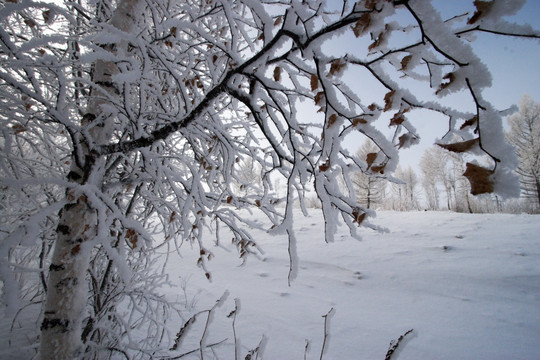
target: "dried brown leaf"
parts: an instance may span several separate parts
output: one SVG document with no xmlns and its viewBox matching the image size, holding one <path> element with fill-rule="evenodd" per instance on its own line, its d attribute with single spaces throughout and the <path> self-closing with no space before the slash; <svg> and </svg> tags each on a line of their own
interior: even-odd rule
<svg viewBox="0 0 540 360">
<path fill-rule="evenodd" d="M 383 31 L 375 38 L 373 43 L 369 45 L 368 50 L 371 51 L 376 48 L 382 44 L 384 40 L 386 35 L 386 31 Z"/>
<path fill-rule="evenodd" d="M 491 9 L 493 5 L 493 1 L 487 1 L 475 0 L 473 3 L 476 8 L 475 12 L 470 19 L 468 19 L 467 23 L 469 24 L 473 24 L 478 21 L 481 17 L 485 16 Z"/>
<path fill-rule="evenodd" d="M 353 223 L 358 223 L 358 225 L 362 225 L 361 224 L 364 220 L 367 214 L 358 208 L 354 208 L 352 212 L 353 219 Z"/>
<path fill-rule="evenodd" d="M 24 125 L 17 123 L 13 125 L 12 124 L 12 128 L 15 132 L 15 134 L 18 134 L 27 131 L 27 129 Z"/>
<path fill-rule="evenodd" d="M 329 128 L 337 121 L 338 117 L 336 114 L 332 114 L 328 119 L 327 128 Z"/>
<path fill-rule="evenodd" d="M 439 94 L 440 92 L 448 87 L 455 81 L 456 77 L 454 73 L 448 73 L 442 78 L 449 81 L 442 83 L 441 84 L 436 92 L 436 94 Z"/>
<path fill-rule="evenodd" d="M 448 144 L 436 144 L 439 146 L 443 148 L 452 152 L 461 153 L 468 151 L 478 144 L 480 139 L 476 138 L 474 139 L 468 140 L 466 141 Z"/>
<path fill-rule="evenodd" d="M 138 239 L 138 235 L 136 231 L 134 229 L 128 228 L 126 231 L 125 237 L 131 245 L 131 248 L 134 249 L 137 247 Z"/>
<path fill-rule="evenodd" d="M 493 187 L 493 183 L 490 177 L 493 173 L 493 171 L 471 163 L 466 163 L 466 171 L 462 174 L 469 180 L 471 187 L 471 195 L 477 195 L 485 193 L 492 193 L 494 188 Z"/>
<path fill-rule="evenodd" d="M 393 104 L 393 97 L 396 91 L 395 90 L 391 90 L 386 94 L 384 98 L 385 106 L 384 110 L 385 112 L 391 109 Z"/>
<path fill-rule="evenodd" d="M 401 61 L 401 70 L 406 70 L 406 69 L 413 57 L 412 55 L 406 55 Z"/>
<path fill-rule="evenodd" d="M 51 10 L 46 10 L 42 12 L 42 15 L 45 22 L 48 23 L 52 20 L 52 16 Z"/>
<path fill-rule="evenodd" d="M 352 121 L 352 125 L 356 127 L 357 126 L 361 124 L 366 124 L 369 122 L 363 118 L 359 117 L 358 118 L 354 118 Z"/>
<path fill-rule="evenodd" d="M 384 174 L 384 170 L 386 166 L 386 164 L 381 164 L 383 165 L 372 166 L 371 169 L 373 173 L 379 173 Z"/>
<path fill-rule="evenodd" d="M 32 28 L 38 25 L 37 24 L 33 19 L 27 19 L 23 21 L 25 22 L 24 23 L 28 26 Z"/>
<path fill-rule="evenodd" d="M 311 74 L 311 79 L 310 83 L 311 87 L 311 91 L 315 91 L 319 86 L 318 78 L 316 74 Z"/>
<path fill-rule="evenodd" d="M 333 61 L 332 60 L 329 73 L 332 75 L 339 74 L 343 69 L 346 65 L 346 62 L 341 59 L 337 59 Z"/>
<path fill-rule="evenodd" d="M 404 115 L 403 116 L 404 112 L 402 111 L 400 111 L 395 114 L 394 115 L 391 119 L 389 126 L 394 126 L 401 125 L 406 119 Z"/>
<path fill-rule="evenodd" d="M 321 92 L 319 92 L 315 95 L 314 100 L 316 105 L 320 105 L 323 100 L 325 96 L 325 94 L 322 90 Z"/>
<path fill-rule="evenodd" d="M 170 216 L 169 221 L 170 223 L 175 219 L 176 213 L 177 212 L 173 211 Z"/>
<path fill-rule="evenodd" d="M 366 0 L 365 3 L 365 8 L 369 10 L 373 10 L 374 9 L 376 4 L 379 1 L 377 0 Z"/>
<path fill-rule="evenodd" d="M 74 256 L 78 254 L 80 252 L 81 248 L 81 244 L 76 244 L 75 246 L 71 248 L 71 252 L 70 250 L 72 256 Z"/>
<path fill-rule="evenodd" d="M 368 153 L 366 156 L 366 161 L 368 166 L 368 170 L 370 168 L 376 159 L 378 155 L 377 153 Z"/>
<path fill-rule="evenodd" d="M 470 126 L 474 126 L 478 121 L 478 116 L 474 116 L 474 117 L 465 121 L 460 128 L 460 130 L 462 130 L 467 127 Z"/>
<path fill-rule="evenodd" d="M 325 163 L 319 166 L 319 170 L 320 172 L 324 172 L 328 170 L 330 167 L 330 162 L 328 159 Z"/>
<path fill-rule="evenodd" d="M 407 145 L 411 137 L 407 132 L 399 137 L 399 141 L 398 148 L 400 149 Z"/>
<path fill-rule="evenodd" d="M 274 26 L 277 26 L 282 23 L 283 19 L 283 17 L 282 16 L 278 16 L 274 22 Z"/>
<path fill-rule="evenodd" d="M 281 69 L 279 66 L 275 68 L 273 73 L 273 77 L 276 82 L 279 82 L 281 77 Z"/>
<path fill-rule="evenodd" d="M 371 14 L 369 13 L 365 13 L 361 15 L 361 16 L 352 28 L 354 33 L 357 38 L 362 34 L 366 32 L 369 27 L 371 23 Z"/>
</svg>

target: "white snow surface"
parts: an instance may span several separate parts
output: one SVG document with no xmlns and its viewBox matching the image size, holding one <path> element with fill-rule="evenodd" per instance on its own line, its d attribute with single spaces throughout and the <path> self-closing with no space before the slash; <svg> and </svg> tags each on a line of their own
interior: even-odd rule
<svg viewBox="0 0 540 360">
<path fill-rule="evenodd" d="M 212 276 L 212 282 L 194 265 L 199 255 L 198 247 L 183 246 L 180 257 L 172 255 L 167 269 L 174 287 L 163 289 L 168 298 L 183 304 L 185 321 L 194 313 L 213 307 L 220 298 L 224 298 L 220 306 L 216 307 L 203 342 L 208 345 L 227 339 L 220 345 L 204 351 L 204 359 L 236 359 L 231 312 L 239 304 L 235 325 L 241 359 L 265 337 L 264 351 L 258 359 L 276 360 L 303 359 L 307 339 L 311 345 L 305 359 L 319 359 L 323 341 L 325 314 L 334 309 L 333 316 L 329 316 L 329 335 L 323 360 L 384 360 L 390 342 L 410 329 L 415 329 L 401 344 L 392 359 L 407 360 L 467 360 L 529 360 L 540 359 L 540 215 L 474 214 L 459 214 L 448 212 L 379 212 L 373 223 L 389 229 L 388 234 L 360 228 L 361 241 L 352 239 L 344 227 L 339 228 L 333 243 L 324 243 L 324 223 L 321 214 L 310 208 L 311 216 L 305 217 L 296 209 L 295 222 L 299 270 L 296 280 L 288 287 L 289 264 L 286 235 L 275 235 L 253 230 L 256 239 L 265 252 L 260 260 L 253 257 L 243 266 L 229 243 L 212 249 L 214 256 L 206 265 Z M 39 309 L 37 305 L 17 319 L 13 335 L 8 335 L 12 324 L 4 317 L 0 322 L 0 359 L 12 359 L 15 353 L 33 354 L 25 339 L 36 335 L 35 322 Z M 178 355 L 199 348 L 207 313 L 200 313 L 177 351 Z M 180 318 L 170 318 L 171 337 L 185 324 Z M 181 359 L 200 359 L 199 350 Z M 262 223 L 264 219 L 254 213 L 253 221 Z"/>
<path fill-rule="evenodd" d="M 172 282 L 187 282 L 187 298 L 195 307 L 192 312 L 211 308 L 228 289 L 229 296 L 223 305 L 216 309 L 204 343 L 211 344 L 227 338 L 224 344 L 205 352 L 205 359 L 234 359 L 234 338 L 231 318 L 226 317 L 235 307 L 235 298 L 240 299 L 241 309 L 237 315 L 235 327 L 240 344 L 240 358 L 244 359 L 249 349 L 255 348 L 264 334 L 266 341 L 263 359 L 303 359 L 307 339 L 310 343 L 307 359 L 319 359 L 323 342 L 324 316 L 332 308 L 336 311 L 329 319 L 329 334 L 323 359 L 384 359 L 390 342 L 410 329 L 415 331 L 407 336 L 392 359 L 476 359 L 540 359 L 540 217 L 536 215 L 478 214 L 459 214 L 447 212 L 379 212 L 373 223 L 389 228 L 390 233 L 379 233 L 369 229 L 360 229 L 361 241 L 352 239 L 343 227 L 339 230 L 334 243 L 326 244 L 323 236 L 324 222 L 319 213 L 312 211 L 313 215 L 307 218 L 298 213 L 295 217 L 298 256 L 300 260 L 298 276 L 289 288 L 287 281 L 289 263 L 286 236 L 271 236 L 262 232 L 256 233 L 256 239 L 265 251 L 262 261 L 252 257 L 244 266 L 239 266 L 239 260 L 222 248 L 213 248 L 215 257 L 206 265 L 212 276 L 212 282 L 207 282 L 203 271 L 192 266 L 199 255 L 197 250 L 183 249 L 183 259 L 176 259 L 168 266 Z M 206 316 L 201 314 L 178 353 L 197 348 Z M 180 288 L 173 288 L 167 295 L 182 300 L 185 296 Z M 192 358 L 199 358 L 199 353 L 194 353 Z"/>
</svg>

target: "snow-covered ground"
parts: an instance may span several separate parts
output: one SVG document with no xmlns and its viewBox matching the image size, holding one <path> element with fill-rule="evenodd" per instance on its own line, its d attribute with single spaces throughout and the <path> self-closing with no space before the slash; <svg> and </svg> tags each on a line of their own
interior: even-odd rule
<svg viewBox="0 0 540 360">
<path fill-rule="evenodd" d="M 227 317 L 235 307 L 235 298 L 241 306 L 236 318 L 235 327 L 240 346 L 239 359 L 245 359 L 247 352 L 258 345 L 264 334 L 266 340 L 262 360 L 319 359 L 324 336 L 324 315 L 334 309 L 328 317 L 329 333 L 324 360 L 384 360 L 390 341 L 413 328 L 392 359 L 483 360 L 531 360 L 540 359 L 540 215 L 474 215 L 445 212 L 380 212 L 373 222 L 390 230 L 387 234 L 361 228 L 362 241 L 352 239 L 343 227 L 332 244 L 325 244 L 321 215 L 314 211 L 307 219 L 297 212 L 295 220 L 300 268 L 297 279 L 288 287 L 287 278 L 289 262 L 286 236 L 271 236 L 263 232 L 254 232 L 265 253 L 260 260 L 253 257 L 242 267 L 234 249 L 212 248 L 215 257 L 207 264 L 213 281 L 207 280 L 203 271 L 195 266 L 200 250 L 184 245 L 181 258 L 171 256 L 169 266 L 170 280 L 177 286 L 164 290 L 169 298 L 185 304 L 185 319 L 199 311 L 211 308 L 228 291 L 228 297 L 215 311 L 206 336 L 206 345 L 228 339 L 222 344 L 204 352 L 204 359 L 235 359 L 232 317 Z M 18 317 L 13 336 L 9 336 L 10 323 L 3 319 L 0 323 L 0 359 L 12 359 L 14 353 L 29 354 L 33 352 L 24 340 L 36 336 L 36 318 L 39 308 L 37 304 Z M 176 354 L 197 349 L 206 321 L 206 313 L 200 313 Z M 175 334 L 184 324 L 180 319 L 171 318 L 170 329 Z M 181 359 L 201 359 L 198 351 Z M 305 355 L 306 341 L 311 345 Z M 254 214 L 254 221 L 263 221 Z"/>
<path fill-rule="evenodd" d="M 241 359 L 245 357 L 248 350 L 256 347 L 263 335 L 267 338 L 263 359 L 303 359 L 307 339 L 310 343 L 307 359 L 319 359 L 323 342 L 324 316 L 333 308 L 333 316 L 329 316 L 329 337 L 324 359 L 384 359 L 390 341 L 410 329 L 415 329 L 400 346 L 400 352 L 392 359 L 505 359 L 540 359 L 540 217 L 531 215 L 474 215 L 445 212 L 379 212 L 374 222 L 389 229 L 388 233 L 377 233 L 368 229 L 361 230 L 363 241 L 352 240 L 345 229 L 341 229 L 334 243 L 325 244 L 323 234 L 322 218 L 314 212 L 312 217 L 295 216 L 301 272 L 290 287 L 287 282 L 288 262 L 286 238 L 257 232 L 257 241 L 265 249 L 264 262 L 253 258 L 244 266 L 239 266 L 238 258 L 220 248 L 213 249 L 216 256 L 208 265 L 213 281 L 209 283 L 201 270 L 193 267 L 198 251 L 183 250 L 183 258 L 170 265 L 171 280 L 186 284 L 185 289 L 176 288 L 168 292 L 170 297 L 187 298 L 198 310 L 209 309 L 228 289 L 229 297 L 215 313 L 205 342 L 209 344 L 228 338 L 227 342 L 205 353 L 205 358 L 234 359 L 232 319 L 226 317 L 234 308 L 235 298 L 240 299 L 241 307 L 236 319 L 236 333 L 241 342 Z M 200 314 L 181 352 L 198 346 L 197 341 L 205 321 L 205 314 Z"/>
</svg>

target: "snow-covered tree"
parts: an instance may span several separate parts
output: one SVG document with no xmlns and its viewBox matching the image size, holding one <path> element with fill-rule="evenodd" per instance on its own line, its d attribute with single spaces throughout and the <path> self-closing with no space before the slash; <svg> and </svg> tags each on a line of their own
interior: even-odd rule
<svg viewBox="0 0 540 360">
<path fill-rule="evenodd" d="M 386 183 L 383 179 L 379 178 L 378 174 L 356 172 L 352 178 L 352 182 L 354 185 L 357 203 L 364 205 L 369 209 L 374 207 L 382 202 L 385 189 Z M 375 157 L 379 149 L 374 143 L 368 140 L 357 150 L 357 156 L 362 159 L 366 159 L 370 153 L 375 155 L 370 155 Z"/>
<path fill-rule="evenodd" d="M 428 202 L 428 207 L 432 208 L 431 205 L 435 200 L 438 208 L 438 203 L 439 191 L 443 190 L 445 195 L 447 210 L 457 210 L 457 205 L 459 201 L 458 196 L 462 192 L 457 190 L 468 189 L 467 184 L 462 183 L 467 180 L 462 176 L 465 171 L 464 159 L 457 153 L 453 153 L 438 146 L 433 146 L 425 151 L 420 162 L 420 166 L 422 173 L 422 178 L 421 182 L 424 188 Z"/>
<path fill-rule="evenodd" d="M 234 186 L 236 193 L 242 195 L 240 196 L 245 196 L 249 194 L 255 194 L 255 191 L 260 191 L 262 183 L 262 179 L 261 170 L 256 162 L 254 162 L 251 158 L 247 158 L 247 159 L 239 161 L 235 172 L 233 172 L 233 176 L 236 176 L 236 180 Z"/>
<path fill-rule="evenodd" d="M 397 167 L 399 150 L 419 141 L 413 124 L 415 109 L 428 109 L 448 116 L 452 127 L 449 132 L 465 140 L 444 144 L 472 151 L 479 159 L 466 166 L 473 193 L 512 192 L 507 180 L 513 163 L 504 140 L 499 112 L 481 96 L 490 83 L 489 72 L 468 44 L 467 35 L 482 32 L 539 38 L 530 27 L 507 23 L 502 17 L 516 13 L 523 1 L 474 2 L 475 11 L 444 20 L 428 0 L 301 1 L 163 0 L 78 0 L 64 4 L 11 0 L 0 5 L 0 120 L 1 218 L 0 267 L 4 313 L 14 317 L 36 305 L 43 309 L 33 332 L 26 332 L 30 342 L 40 341 L 40 359 L 102 358 L 116 352 L 125 356 L 154 357 L 170 353 L 163 324 L 172 305 L 157 294 L 162 281 L 155 257 L 165 249 L 180 251 L 181 244 L 191 243 L 200 248 L 199 268 L 211 279 L 206 263 L 212 258 L 211 243 L 203 234 L 229 230 L 241 257 L 258 252 L 261 245 L 247 231 L 256 225 L 235 208 L 251 207 L 268 215 L 271 231 L 289 236 L 290 281 L 297 272 L 292 204 L 304 204 L 304 195 L 313 185 L 325 217 L 325 240 L 330 242 L 340 221 L 354 234 L 358 225 L 372 226 L 367 219 L 373 212 L 354 201 L 351 176 L 359 171 L 387 178 Z M 249 158 L 260 168 L 262 179 L 258 198 L 233 191 L 238 159 Z M 370 138 L 380 150 L 361 159 L 344 146 L 344 138 Z M 458 92 L 466 93 L 475 110 L 472 114 L 440 103 L 437 99 Z M 362 99 L 360 76 L 370 76 L 380 87 L 368 89 L 376 101 Z M 275 178 L 284 180 L 286 206 L 277 208 Z M 408 90 L 411 85 L 422 86 L 433 95 L 424 100 Z M 388 139 L 374 125 L 388 121 L 395 133 Z M 340 179 L 347 185 L 343 190 L 338 186 Z"/>
<path fill-rule="evenodd" d="M 440 190 L 439 186 L 441 177 L 444 171 L 446 164 L 446 153 L 440 148 L 434 146 L 425 150 L 421 158 L 419 163 L 421 174 L 421 184 L 424 189 L 424 192 L 426 196 L 426 204 L 429 210 L 438 210 L 440 206 Z"/>
<path fill-rule="evenodd" d="M 411 166 L 403 168 L 399 165 L 394 175 L 402 182 L 392 183 L 390 187 L 391 208 L 394 210 L 404 211 L 417 210 L 419 209 L 419 194 L 418 189 L 419 181 L 416 173 Z"/>
<path fill-rule="evenodd" d="M 516 170 L 520 178 L 520 183 L 523 196 L 538 207 L 540 207 L 540 103 L 535 102 L 530 96 L 526 95 L 520 101 L 519 112 L 514 114 L 507 119 L 511 129 L 507 133 L 507 139 L 515 148 L 519 160 L 519 164 Z"/>
<path fill-rule="evenodd" d="M 470 184 L 464 174 L 466 171 L 466 163 L 461 153 L 455 152 L 451 152 L 439 146 L 434 146 L 425 150 L 420 162 L 420 168 L 422 173 L 421 182 L 423 188 L 426 195 L 427 207 L 435 210 L 439 208 L 440 195 L 443 194 L 446 201 L 446 209 L 461 212 L 480 212 L 477 206 L 473 207 L 474 200 L 469 195 L 470 189 Z"/>
</svg>

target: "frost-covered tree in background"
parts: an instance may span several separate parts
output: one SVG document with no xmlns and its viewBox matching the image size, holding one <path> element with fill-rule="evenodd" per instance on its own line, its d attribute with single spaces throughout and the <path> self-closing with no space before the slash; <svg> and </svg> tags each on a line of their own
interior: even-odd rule
<svg viewBox="0 0 540 360">
<path fill-rule="evenodd" d="M 425 150 L 421 158 L 420 167 L 422 174 L 421 181 L 426 197 L 427 207 L 430 209 L 438 209 L 439 203 L 440 192 L 442 192 L 446 201 L 446 209 L 454 211 L 471 211 L 470 200 L 468 194 L 470 187 L 466 177 L 462 176 L 466 171 L 464 158 L 458 152 L 451 152 L 438 146 L 434 146 Z"/>
<path fill-rule="evenodd" d="M 494 32 L 501 35 L 539 37 L 530 27 L 507 23 L 502 17 L 516 13 L 523 1 L 475 1 L 475 10 L 446 20 L 425 0 L 302 1 L 160 0 L 79 0 L 63 4 L 13 0 L 0 4 L 0 124 L 1 218 L 0 267 L 4 313 L 11 318 L 42 309 L 33 330 L 26 332 L 30 352 L 40 340 L 40 359 L 104 358 L 113 354 L 151 358 L 180 351 L 167 342 L 173 337 L 164 325 L 173 304 L 158 294 L 166 279 L 156 255 L 174 255 L 187 242 L 201 248 L 197 264 L 210 279 L 207 264 L 213 256 L 208 234 L 227 234 L 243 257 L 259 252 L 260 246 L 247 230 L 259 226 L 237 209 L 250 207 L 268 216 L 270 232 L 289 236 L 290 281 L 297 272 L 292 206 L 298 202 L 304 208 L 305 194 L 314 187 L 325 218 L 325 240 L 330 242 L 340 221 L 354 234 L 359 225 L 372 226 L 367 219 L 373 212 L 355 201 L 351 177 L 359 171 L 385 179 L 398 167 L 398 151 L 420 140 L 413 125 L 415 114 L 423 108 L 446 115 L 452 128 L 443 138 L 447 147 L 457 147 L 476 156 L 466 167 L 473 194 L 494 192 L 513 194 L 510 182 L 513 161 L 505 144 L 499 112 L 481 96 L 490 83 L 489 72 L 468 44 L 467 36 L 476 32 Z M 241 170 L 241 159 L 249 158 L 262 174 L 257 197 L 237 193 L 233 188 Z M 361 159 L 343 145 L 347 138 L 369 138 L 379 150 Z M 438 99 L 459 92 L 467 95 L 475 110 L 472 114 L 440 103 Z M 380 94 L 375 102 L 361 99 L 359 72 L 379 83 Z M 276 180 L 286 185 L 285 206 L 277 207 Z M 423 86 L 433 94 L 424 100 L 407 89 L 413 84 Z M 388 139 L 375 126 L 383 122 L 395 130 Z M 353 44 L 339 49 L 330 47 L 338 40 Z"/>
<path fill-rule="evenodd" d="M 392 210 L 404 211 L 417 210 L 420 208 L 419 201 L 419 188 L 418 190 L 419 181 L 418 177 L 411 166 L 403 168 L 399 165 L 394 175 L 401 181 L 390 184 L 390 193 L 389 198 L 390 206 Z"/>
<path fill-rule="evenodd" d="M 442 159 L 443 151 L 439 148 L 434 146 L 425 150 L 421 158 L 419 163 L 421 174 L 421 184 L 424 190 L 427 209 L 434 210 L 438 210 L 440 206 L 440 190 L 438 186 L 439 185 L 440 175 L 446 159 Z"/>
<path fill-rule="evenodd" d="M 535 102 L 530 96 L 526 95 L 521 100 L 519 107 L 519 112 L 514 114 L 508 118 L 510 128 L 506 135 L 508 140 L 515 148 L 519 160 L 519 164 L 516 170 L 520 178 L 520 183 L 523 196 L 530 201 L 534 208 L 540 208 L 540 103 Z"/>
<path fill-rule="evenodd" d="M 464 175 L 466 171 L 466 161 L 463 155 L 457 151 L 451 152 L 439 146 L 434 146 L 425 150 L 420 160 L 421 182 L 424 191 L 427 209 L 434 210 L 440 209 L 439 203 L 442 198 L 446 203 L 446 210 L 461 212 L 486 212 L 501 211 L 499 200 L 487 194 L 482 197 L 474 197 L 470 196 L 471 188 L 468 179 Z M 498 204 L 499 210 L 494 207 Z"/>
<path fill-rule="evenodd" d="M 364 205 L 368 209 L 373 208 L 382 203 L 385 190 L 386 182 L 382 179 L 379 178 L 378 174 L 356 172 L 352 178 L 352 182 L 354 186 L 356 195 L 356 199 L 358 203 Z M 369 156 L 376 156 L 379 149 L 372 141 L 367 140 L 358 150 L 356 155 L 360 158 L 367 159 L 369 154 Z"/>
<path fill-rule="evenodd" d="M 235 173 L 236 177 L 236 182 L 234 186 L 236 193 L 242 196 L 246 196 L 249 194 L 255 194 L 255 191 L 260 191 L 262 183 L 262 179 L 261 170 L 257 163 L 250 158 L 239 161 L 238 167 Z"/>
</svg>

